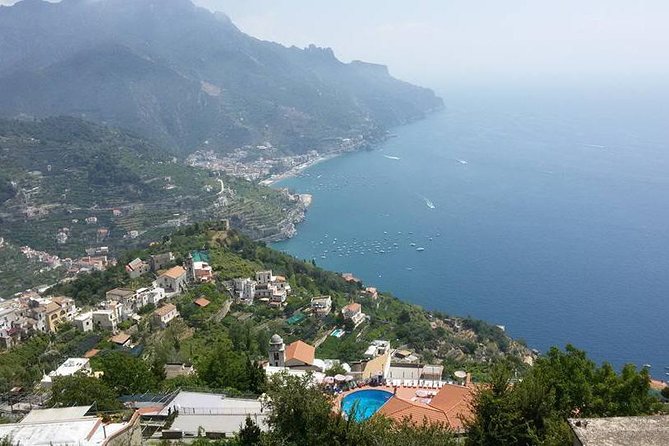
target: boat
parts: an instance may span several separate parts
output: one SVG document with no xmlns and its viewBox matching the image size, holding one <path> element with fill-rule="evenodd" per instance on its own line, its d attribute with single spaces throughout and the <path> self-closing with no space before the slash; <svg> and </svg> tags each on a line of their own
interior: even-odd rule
<svg viewBox="0 0 669 446">
<path fill-rule="evenodd" d="M 416 243 L 410 243 L 411 248 L 412 247 L 415 247 L 416 245 Z"/>
<path fill-rule="evenodd" d="M 393 160 L 400 160 L 400 157 L 387 155 L 384 155 L 385 158 Z"/>
<path fill-rule="evenodd" d="M 417 249 L 416 247 L 416 251 L 421 252 L 425 250 L 426 249 L 422 247 L 418 247 Z"/>
<path fill-rule="evenodd" d="M 642 367 L 645 368 L 651 368 L 651 364 L 646 363 L 645 365 L 644 363 Z"/>
</svg>

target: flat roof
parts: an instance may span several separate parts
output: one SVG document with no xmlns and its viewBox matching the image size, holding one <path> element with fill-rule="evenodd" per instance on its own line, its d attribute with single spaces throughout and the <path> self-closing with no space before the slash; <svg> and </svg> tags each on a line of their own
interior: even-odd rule
<svg viewBox="0 0 669 446">
<path fill-rule="evenodd" d="M 159 415 L 167 415 L 170 410 L 179 409 L 180 414 L 189 414 L 193 415 L 208 414 L 243 414 L 260 412 L 261 404 L 258 400 L 249 399 L 229 398 L 222 394 L 181 391 L 160 411 Z"/>
<path fill-rule="evenodd" d="M 52 422 L 56 422 L 83 418 L 86 413 L 90 410 L 91 406 L 72 406 L 74 407 L 42 409 L 33 409 L 21 420 L 19 424 Z"/>
<path fill-rule="evenodd" d="M 69 376 L 75 373 L 80 370 L 84 367 L 89 364 L 90 360 L 87 358 L 68 358 L 65 362 L 54 371 L 49 374 L 51 376 Z"/>
<path fill-rule="evenodd" d="M 622 446 L 633 445 L 656 446 L 665 446 L 669 444 L 669 416 L 643 416 L 596 418 L 568 419 L 570 426 L 578 439 L 583 446 Z"/>
</svg>

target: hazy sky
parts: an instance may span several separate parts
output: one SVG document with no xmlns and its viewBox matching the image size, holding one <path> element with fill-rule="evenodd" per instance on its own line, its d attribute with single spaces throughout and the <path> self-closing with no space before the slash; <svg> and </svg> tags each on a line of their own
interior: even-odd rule
<svg viewBox="0 0 669 446">
<path fill-rule="evenodd" d="M 546 83 L 602 80 L 608 82 L 641 78 L 662 79 L 669 75 L 669 0 L 336 0 L 326 1 L 304 0 L 197 0 L 197 4 L 226 12 L 241 29 L 257 37 L 300 46 L 312 43 L 333 48 L 342 60 L 360 59 L 389 65 L 392 73 L 402 78 L 427 84 L 475 82 L 527 82 Z"/>
<path fill-rule="evenodd" d="M 669 79 L 669 0 L 280 0 L 194 0 L 199 5 L 226 12 L 241 29 L 257 37 L 290 45 L 304 46 L 310 43 L 332 47 L 339 58 L 346 61 L 357 59 L 387 64 L 393 74 L 403 79 L 433 86 L 473 82 L 478 83 L 517 82 L 542 84 L 584 82 L 655 81 Z M 16 0 L 0 0 L 0 4 L 9 4 Z"/>
</svg>

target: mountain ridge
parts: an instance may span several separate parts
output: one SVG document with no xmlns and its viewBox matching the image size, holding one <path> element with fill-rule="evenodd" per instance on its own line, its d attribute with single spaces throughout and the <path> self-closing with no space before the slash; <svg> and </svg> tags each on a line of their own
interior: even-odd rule
<svg viewBox="0 0 669 446">
<path fill-rule="evenodd" d="M 69 0 L 54 4 L 39 0 L 24 0 L 11 7 L 0 8 L 0 81 L 6 87 L 0 91 L 0 114 L 6 117 L 26 116 L 70 115 L 114 126 L 126 127 L 173 149 L 185 155 L 208 144 L 222 151 L 269 142 L 286 153 L 302 153 L 312 149 L 328 151 L 332 139 L 362 135 L 372 141 L 382 137 L 387 129 L 422 117 L 444 104 L 432 91 L 392 78 L 385 66 L 358 61 L 343 63 L 336 58 L 332 49 L 311 45 L 303 49 L 260 40 L 242 33 L 225 14 L 215 14 L 196 6 L 189 0 L 98 0 L 94 2 Z"/>
</svg>

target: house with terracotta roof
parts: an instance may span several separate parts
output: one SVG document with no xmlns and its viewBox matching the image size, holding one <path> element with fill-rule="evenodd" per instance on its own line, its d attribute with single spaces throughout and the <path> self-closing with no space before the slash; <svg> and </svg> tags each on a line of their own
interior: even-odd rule
<svg viewBox="0 0 669 446">
<path fill-rule="evenodd" d="M 377 288 L 373 287 L 366 287 L 363 292 L 363 295 L 366 297 L 374 300 L 378 298 L 378 293 Z"/>
<path fill-rule="evenodd" d="M 282 367 L 292 370 L 300 370 L 320 372 L 325 372 L 325 361 L 315 358 L 315 347 L 300 340 L 298 340 L 286 346 L 280 336 L 275 335 L 270 339 L 269 360 L 269 365 L 276 367 Z"/>
<path fill-rule="evenodd" d="M 124 347 L 129 345 L 131 340 L 131 336 L 128 334 L 124 332 L 120 332 L 110 338 L 110 341 L 115 344 L 119 346 Z"/>
<path fill-rule="evenodd" d="M 362 311 L 362 307 L 360 303 L 351 303 L 342 308 L 342 315 L 345 320 L 351 320 L 356 328 L 360 324 L 365 320 L 365 315 Z"/>
<path fill-rule="evenodd" d="M 131 279 L 137 278 L 144 274 L 150 271 L 150 267 L 148 263 L 143 261 L 139 257 L 130 262 L 124 267 Z"/>
<path fill-rule="evenodd" d="M 475 389 L 471 386 L 462 386 L 450 384 L 445 384 L 433 397 L 425 399 L 413 397 L 409 398 L 405 395 L 397 394 L 389 399 L 380 409 L 377 413 L 393 420 L 399 421 L 406 420 L 420 424 L 425 421 L 429 423 L 441 423 L 446 425 L 456 432 L 465 432 L 464 420 L 470 419 L 473 415 L 471 404 Z M 412 391 L 416 389 L 406 389 Z"/>
<path fill-rule="evenodd" d="M 210 303 L 210 301 L 204 297 L 202 296 L 193 301 L 193 303 L 197 306 L 201 308 L 203 308 L 209 305 Z"/>
<path fill-rule="evenodd" d="M 162 328 L 164 328 L 174 319 L 179 316 L 179 314 L 175 305 L 170 303 L 167 303 L 153 312 L 153 317 L 154 323 Z"/>
<path fill-rule="evenodd" d="M 166 293 L 173 294 L 178 294 L 185 291 L 187 282 L 187 272 L 182 266 L 176 266 L 171 268 L 160 275 L 156 281 L 158 286 L 165 289 Z"/>
</svg>

